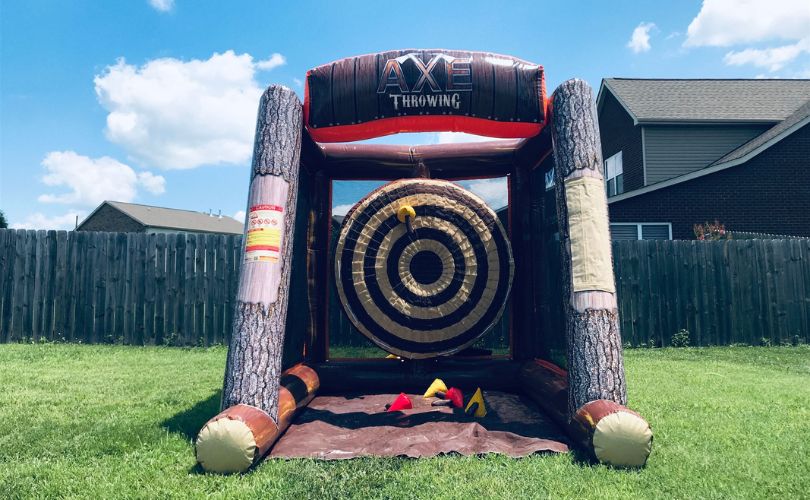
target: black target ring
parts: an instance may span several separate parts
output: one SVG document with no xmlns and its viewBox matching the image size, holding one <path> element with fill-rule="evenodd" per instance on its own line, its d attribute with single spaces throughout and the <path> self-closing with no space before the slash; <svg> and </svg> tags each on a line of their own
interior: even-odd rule
<svg viewBox="0 0 810 500">
<path fill-rule="evenodd" d="M 428 250 L 419 250 L 410 260 L 408 266 L 408 270 L 410 274 L 419 284 L 426 285 L 430 285 L 435 283 L 440 279 L 444 272 L 443 262 L 441 257 L 435 252 Z"/>
<path fill-rule="evenodd" d="M 513 275 L 513 260 L 506 232 L 495 214 L 483 201 L 456 185 L 445 181 L 410 179 L 384 185 L 352 208 L 345 218 L 338 240 L 335 262 L 336 282 L 341 303 L 355 327 L 382 348 L 407 358 L 421 358 L 454 353 L 472 344 L 495 324 L 505 308 Z M 410 232 L 396 216 L 397 210 L 404 205 L 412 206 L 416 214 Z"/>
</svg>

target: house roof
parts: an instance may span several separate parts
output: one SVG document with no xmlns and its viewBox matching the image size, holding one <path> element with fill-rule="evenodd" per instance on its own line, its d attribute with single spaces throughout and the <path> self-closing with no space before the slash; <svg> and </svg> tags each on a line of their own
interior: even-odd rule
<svg viewBox="0 0 810 500">
<path fill-rule="evenodd" d="M 214 216 L 201 212 L 113 201 L 105 201 L 99 207 L 108 204 L 136 220 L 145 226 L 151 227 L 193 232 L 211 232 L 233 234 L 242 234 L 244 228 L 242 223 L 228 216 Z M 85 221 L 89 220 L 92 214 Z"/>
<path fill-rule="evenodd" d="M 791 115 L 810 98 L 810 80 L 794 79 L 646 79 L 608 78 L 603 80 L 597 101 L 601 104 L 606 87 L 614 95 L 633 118 L 636 123 L 667 122 L 780 122 Z"/>
<path fill-rule="evenodd" d="M 749 156 L 755 153 L 762 148 L 766 148 L 804 125 L 810 118 L 810 98 L 797 110 L 794 113 L 761 134 L 722 157 L 709 166 L 717 165 L 744 159 Z"/>
</svg>

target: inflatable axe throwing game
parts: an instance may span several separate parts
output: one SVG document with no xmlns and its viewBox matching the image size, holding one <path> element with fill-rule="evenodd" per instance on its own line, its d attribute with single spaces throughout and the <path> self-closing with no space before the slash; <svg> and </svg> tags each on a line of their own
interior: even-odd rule
<svg viewBox="0 0 810 500">
<path fill-rule="evenodd" d="M 596 461 L 620 467 L 643 467 L 651 451 L 652 431 L 641 415 L 628 409 L 612 263 L 600 143 L 591 88 L 581 80 L 568 80 L 546 96 L 543 67 L 504 55 L 450 50 L 401 50 L 348 58 L 315 68 L 307 74 L 304 104 L 289 88 L 271 85 L 260 100 L 250 181 L 244 247 L 222 397 L 222 411 L 205 424 L 196 441 L 197 460 L 207 472 L 243 472 L 267 456 L 331 459 L 364 456 L 431 456 L 443 453 L 477 454 L 495 452 L 517 457 L 537 452 L 565 452 L 578 446 Z M 411 147 L 350 142 L 396 133 L 440 131 L 465 132 L 510 140 Z M 329 351 L 331 317 L 341 317 L 356 337 L 389 353 L 373 359 L 337 359 Z M 331 215 L 332 181 L 354 179 L 387 182 L 361 199 L 341 220 Z M 506 177 L 509 205 L 497 213 L 454 179 Z M 497 325 L 505 325 L 509 353 L 495 357 L 474 345 Z M 459 432 L 476 425 L 476 432 Z"/>
</svg>

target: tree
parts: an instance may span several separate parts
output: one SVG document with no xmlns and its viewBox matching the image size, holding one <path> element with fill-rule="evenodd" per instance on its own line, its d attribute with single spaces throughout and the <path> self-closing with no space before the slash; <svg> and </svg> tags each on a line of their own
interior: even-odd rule
<svg viewBox="0 0 810 500">
<path fill-rule="evenodd" d="M 8 228 L 8 224 L 3 211 L 1 209 L 0 212 L 0 229 L 4 229 Z"/>
</svg>

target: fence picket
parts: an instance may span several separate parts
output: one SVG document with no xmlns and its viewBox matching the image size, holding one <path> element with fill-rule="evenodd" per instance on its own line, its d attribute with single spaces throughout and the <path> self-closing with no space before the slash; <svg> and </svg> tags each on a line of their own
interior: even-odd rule
<svg viewBox="0 0 810 500">
<path fill-rule="evenodd" d="M 215 254 L 217 237 L 213 234 L 207 234 L 205 237 L 205 248 L 204 263 L 205 267 L 204 282 L 203 286 L 200 291 L 203 297 L 205 320 L 205 345 L 208 346 L 215 342 L 215 336 L 213 331 L 214 321 L 214 302 L 213 293 L 215 285 Z"/>
<path fill-rule="evenodd" d="M 177 273 L 178 237 L 176 233 L 166 234 L 166 244 L 167 248 L 166 263 L 166 284 L 165 288 L 166 316 L 166 321 L 164 337 L 164 342 L 173 343 L 177 337 L 178 330 L 177 323 L 177 301 L 178 277 Z"/>
<path fill-rule="evenodd" d="M 166 280 L 167 272 L 167 234 L 158 234 L 155 243 L 155 288 L 154 293 L 155 297 L 154 312 L 155 315 L 154 320 L 155 329 L 154 334 L 154 343 L 157 345 L 163 344 L 165 331 L 166 315 L 166 288 L 167 284 Z"/>
<path fill-rule="evenodd" d="M 12 287 L 14 274 L 13 274 L 15 254 L 15 233 L 11 230 L 9 231 L 2 231 L 2 239 L 3 243 L 0 247 L 2 262 L 0 262 L 0 285 L 3 287 L 0 290 L 0 299 L 3 305 L 0 315 L 0 342 L 8 342 L 10 337 L 10 333 L 12 310 Z"/>
<path fill-rule="evenodd" d="M 144 344 L 154 344 L 155 342 L 156 277 L 157 259 L 157 234 L 148 234 L 146 240 L 144 266 L 144 339 Z"/>
</svg>

